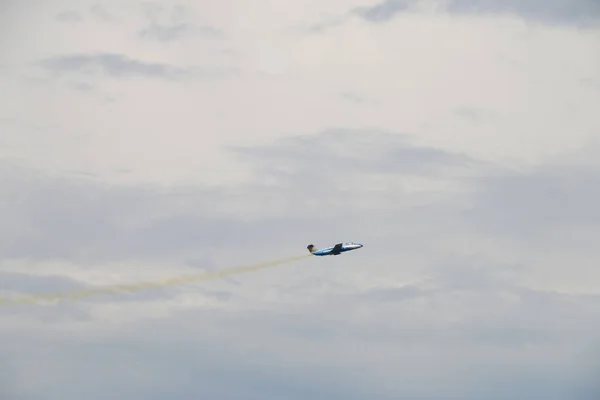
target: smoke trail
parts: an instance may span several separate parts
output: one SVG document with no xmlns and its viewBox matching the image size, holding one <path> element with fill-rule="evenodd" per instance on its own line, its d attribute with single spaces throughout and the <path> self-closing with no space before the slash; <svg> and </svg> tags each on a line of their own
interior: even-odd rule
<svg viewBox="0 0 600 400">
<path fill-rule="evenodd" d="M 158 281 L 116 285 L 104 287 L 93 288 L 61 293 L 53 293 L 36 295 L 24 296 L 13 298 L 0 297 L 0 305 L 17 304 L 33 304 L 48 301 L 77 300 L 105 294 L 114 293 L 135 292 L 151 288 L 156 288 L 172 286 L 198 281 L 218 278 L 236 274 L 248 272 L 284 264 L 300 260 L 312 256 L 310 255 L 304 255 L 302 256 L 292 257 L 253 265 L 243 266 L 191 275 L 171 278 Z"/>
</svg>

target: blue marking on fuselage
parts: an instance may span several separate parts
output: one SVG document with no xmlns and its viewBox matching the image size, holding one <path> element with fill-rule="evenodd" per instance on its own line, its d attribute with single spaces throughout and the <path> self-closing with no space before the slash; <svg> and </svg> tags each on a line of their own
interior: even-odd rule
<svg viewBox="0 0 600 400">
<path fill-rule="evenodd" d="M 358 249 L 363 247 L 363 245 L 358 243 L 348 243 L 344 245 L 338 250 L 334 254 L 333 250 L 335 246 L 329 248 L 318 250 L 311 254 L 318 256 L 335 255 L 336 255 L 340 254 L 344 252 L 353 250 Z"/>
</svg>

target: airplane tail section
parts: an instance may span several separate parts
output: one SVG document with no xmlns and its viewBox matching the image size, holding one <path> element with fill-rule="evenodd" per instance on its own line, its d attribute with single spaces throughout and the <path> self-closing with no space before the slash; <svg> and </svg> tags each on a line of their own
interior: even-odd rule
<svg viewBox="0 0 600 400">
<path fill-rule="evenodd" d="M 307 250 L 308 249 L 310 253 L 313 253 L 318 250 L 313 244 L 311 244 L 307 246 Z"/>
</svg>

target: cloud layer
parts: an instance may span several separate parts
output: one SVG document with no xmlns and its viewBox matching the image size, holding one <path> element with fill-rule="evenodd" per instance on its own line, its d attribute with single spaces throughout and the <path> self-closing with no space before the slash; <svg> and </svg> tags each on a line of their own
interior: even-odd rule
<svg viewBox="0 0 600 400">
<path fill-rule="evenodd" d="M 0 305 L 0 397 L 8 399 L 164 399 L 183 396 L 217 399 L 398 399 L 594 399 L 598 397 L 600 304 L 597 240 L 600 236 L 598 152 L 600 59 L 595 24 L 599 11 L 594 2 L 439 2 L 393 1 L 375 2 L 327 0 L 290 3 L 242 2 L 121 3 L 113 6 L 75 2 L 39 3 L 36 8 L 8 2 L 3 15 L 5 37 L 20 37 L 18 44 L 1 39 L 4 96 L 0 96 L 0 295 L 37 294 L 160 279 L 305 254 L 308 243 L 322 247 L 349 240 L 364 243 L 364 249 L 337 257 L 317 257 L 224 279 L 41 306 Z"/>
<path fill-rule="evenodd" d="M 389 20 L 399 13 L 406 12 L 432 5 L 439 11 L 459 14 L 477 14 L 481 15 L 500 14 L 511 14 L 519 16 L 525 20 L 551 24 L 586 26 L 591 23 L 597 28 L 600 21 L 600 4 L 592 0 L 577 0 L 573 1 L 565 0 L 544 1 L 540 0 L 510 0 L 506 1 L 496 0 L 464 0 L 432 1 L 428 2 L 416 0 L 385 0 L 377 4 L 370 6 L 365 6 L 355 9 L 356 13 L 366 20 L 374 22 L 384 22 Z"/>
</svg>

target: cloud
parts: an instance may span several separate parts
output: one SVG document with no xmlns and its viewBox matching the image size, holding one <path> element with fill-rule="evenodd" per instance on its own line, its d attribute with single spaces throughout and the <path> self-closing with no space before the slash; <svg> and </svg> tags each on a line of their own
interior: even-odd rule
<svg viewBox="0 0 600 400">
<path fill-rule="evenodd" d="M 374 175 L 382 176 L 419 175 L 431 178 L 440 173 L 448 173 L 453 168 L 461 168 L 468 171 L 481 162 L 462 154 L 456 154 L 425 146 L 416 146 L 408 141 L 401 134 L 364 130 L 349 131 L 345 130 L 330 130 L 317 135 L 287 139 L 268 147 L 235 148 L 241 155 L 265 166 L 260 170 L 261 176 L 281 176 L 281 182 L 285 184 L 294 175 L 318 185 L 322 179 L 327 186 L 331 181 L 364 180 Z"/>
<path fill-rule="evenodd" d="M 184 196 L 178 196 L 179 188 L 163 189 L 159 187 L 105 185 L 76 177 L 43 175 L 35 171 L 4 164 L 0 177 L 14 201 L 0 209 L 5 218 L 4 246 L 0 245 L 0 255 L 5 258 L 63 259 L 81 261 L 91 258 L 96 261 L 115 261 L 133 257 L 139 259 L 193 259 L 205 254 L 217 255 L 211 249 L 239 242 L 235 248 L 251 251 L 252 244 L 241 244 L 255 229 L 268 227 L 273 233 L 265 232 L 262 240 L 269 242 L 293 225 L 296 231 L 292 237 L 309 239 L 312 224 L 319 224 L 318 214 L 325 213 L 331 218 L 348 215 L 355 211 L 351 204 L 339 210 L 334 206 L 344 200 L 348 189 L 359 194 L 364 181 L 376 175 L 394 180 L 411 173 L 425 178 L 445 175 L 451 167 L 470 170 L 469 163 L 478 164 L 469 158 L 429 148 L 412 146 L 409 142 L 391 134 L 340 130 L 326 132 L 310 137 L 298 137 L 265 147 L 231 148 L 255 172 L 256 180 L 238 187 L 246 201 L 242 212 L 251 217 L 260 216 L 261 220 L 242 222 L 230 215 L 230 205 L 236 207 L 237 197 L 232 197 L 229 191 L 197 188 L 183 189 Z M 309 203 L 300 197 L 310 186 L 315 190 Z M 303 216 L 281 218 L 294 209 L 303 209 Z M 53 233 L 59 225 L 62 233 L 58 237 Z M 286 247 L 305 247 L 290 243 Z M 275 185 L 264 185 L 271 180 Z"/>
<path fill-rule="evenodd" d="M 177 40 L 192 35 L 198 35 L 202 37 L 216 39 L 224 36 L 220 30 L 210 26 L 197 24 L 193 22 L 193 14 L 191 10 L 181 5 L 171 7 L 170 17 L 167 22 L 160 22 L 166 11 L 160 4 L 154 3 L 144 3 L 141 8 L 149 21 L 148 26 L 139 31 L 139 35 L 143 38 L 152 39 L 165 42 Z"/>
<path fill-rule="evenodd" d="M 360 94 L 351 92 L 345 92 L 340 95 L 343 97 L 343 98 L 351 102 L 357 103 L 361 103 L 365 101 L 365 100 Z"/>
<path fill-rule="evenodd" d="M 60 13 L 56 15 L 57 20 L 61 22 L 72 23 L 82 22 L 83 18 L 78 12 L 72 11 L 66 11 Z"/>
<path fill-rule="evenodd" d="M 541 0 L 516 0 L 512 1 L 490 0 L 452 0 L 434 2 L 438 10 L 442 10 L 450 13 L 461 14 L 503 14 L 507 13 L 517 15 L 527 20 L 554 24 L 585 25 L 589 23 L 597 23 L 600 16 L 600 4 L 592 0 L 554 0 L 549 2 Z M 385 22 L 390 20 L 397 14 L 413 10 L 422 3 L 417 0 L 385 0 L 375 5 L 355 8 L 353 12 L 369 22 Z"/>
<path fill-rule="evenodd" d="M 418 2 L 415 0 L 386 0 L 371 7 L 360 7 L 355 9 L 354 12 L 366 20 L 374 22 L 382 22 L 387 21 L 393 18 L 395 14 L 407 11 Z"/>
<path fill-rule="evenodd" d="M 504 1 L 490 0 L 479 1 L 469 0 L 453 0 L 446 3 L 446 8 L 449 12 L 458 13 L 478 13 L 482 14 L 499 13 L 509 13 L 518 15 L 523 18 L 544 23 L 581 25 L 587 22 L 597 22 L 600 17 L 600 3 L 593 0 L 554 0 L 550 1 L 534 0 L 527 0 L 523 1 L 517 0 Z"/>
<path fill-rule="evenodd" d="M 169 25 L 162 25 L 154 23 L 140 31 L 141 38 L 150 38 L 166 42 L 180 39 L 191 34 L 198 34 L 204 37 L 211 38 L 218 38 L 222 36 L 221 32 L 211 27 L 190 25 L 186 23 L 181 23 Z"/>
<path fill-rule="evenodd" d="M 43 292 L 46 288 L 51 287 L 55 290 L 60 291 L 68 291 L 82 288 L 81 284 L 75 280 L 62 276 L 47 276 L 43 277 L 39 276 L 31 276 L 24 273 L 4 272 L 0 272 L 0 276 L 2 277 L 2 284 L 0 287 L 0 291 L 17 289 L 22 292 L 29 293 L 38 293 Z"/>
<path fill-rule="evenodd" d="M 107 21 L 111 21 L 113 18 L 110 13 L 109 13 L 105 7 L 99 4 L 95 4 L 90 7 L 89 11 L 92 16 L 100 20 L 107 22 Z"/>
<path fill-rule="evenodd" d="M 54 328 L 36 348 L 46 358 L 21 357 L 18 364 L 5 360 L 5 369 L 28 380 L 27 386 L 14 383 L 7 389 L 25 395 L 50 387 L 63 398 L 105 396 L 104 386 L 128 391 L 129 398 L 160 398 L 165 394 L 228 397 L 260 392 L 263 398 L 303 398 L 308 394 L 330 398 L 392 398 L 400 396 L 439 398 L 439 393 L 474 399 L 492 391 L 500 398 L 571 396 L 594 388 L 588 375 L 593 370 L 600 303 L 599 295 L 556 293 L 529 288 L 522 278 L 536 269 L 523 264 L 498 262 L 495 250 L 483 246 L 467 257 L 458 248 L 440 248 L 440 241 L 463 235 L 496 235 L 492 224 L 476 225 L 483 216 L 515 207 L 512 202 L 489 203 L 489 197 L 507 191 L 506 182 L 494 179 L 497 169 L 478 166 L 476 175 L 461 176 L 463 189 L 431 200 L 428 207 L 412 207 L 410 194 L 395 203 L 376 202 L 357 216 L 355 198 L 366 190 L 359 182 L 334 204 L 330 197 L 344 187 L 342 173 L 377 176 L 378 171 L 398 180 L 413 173 L 434 180 L 449 165 L 466 161 L 463 157 L 414 145 L 403 137 L 384 133 L 336 130 L 309 137 L 291 138 L 269 146 L 235 149 L 256 171 L 256 180 L 237 190 L 244 200 L 243 219 L 231 219 L 231 190 L 187 189 L 192 198 L 158 195 L 170 192 L 158 187 L 113 187 L 71 178 L 52 178 L 13 169 L 3 179 L 12 202 L 3 214 L 5 235 L 18 233 L 9 216 L 26 228 L 19 234 L 28 241 L 14 243 L 0 253 L 39 262 L 58 256 L 81 264 L 93 259 L 97 266 L 87 266 L 88 272 L 111 260 L 155 263 L 160 258 L 179 264 L 187 257 L 211 254 L 222 261 L 232 251 L 254 259 L 280 248 L 290 252 L 309 236 L 327 242 L 334 229 L 348 236 L 361 235 L 370 244 L 354 256 L 324 260 L 313 258 L 301 265 L 239 278 L 235 290 L 227 281 L 125 298 L 103 298 L 53 310 L 63 318 L 45 316 Z M 36 335 L 26 327 L 38 326 L 43 312 L 30 307 L 28 313 L 13 314 L 13 329 L 5 334 L 14 347 L 4 350 L 4 360 L 14 359 Z M 542 172 L 530 172 L 525 185 L 510 186 L 511 196 L 542 192 L 532 184 Z M 263 180 L 271 176 L 279 178 L 271 189 L 277 203 L 264 202 L 266 186 Z M 527 247 L 535 253 L 535 246 L 547 243 L 544 237 L 529 237 Z M 141 279 L 155 268 L 127 268 Z M 548 219 L 546 230 L 563 225 L 564 219 Z M 276 170 L 286 161 L 293 172 L 281 176 Z M 88 374 L 83 366 L 92 358 L 97 374 Z M 400 154 L 405 159 L 390 171 L 390 159 Z M 39 253 L 39 260 L 31 260 L 44 242 L 52 253 Z M 573 180 L 566 176 L 556 183 L 563 191 Z M 576 208 L 594 210 L 592 198 Z M 470 204 L 475 213 L 461 214 L 462 204 Z M 528 224 L 522 216 L 512 223 Z M 159 374 L 160 385 L 149 384 Z M 422 269 L 409 265 L 419 259 Z M 48 288 L 55 285 L 51 278 L 45 281 Z M 313 186 L 318 175 L 322 185 Z M 435 386 L 422 386 L 431 379 Z M 238 382 L 233 389 L 226 382 Z"/>
<path fill-rule="evenodd" d="M 188 209 L 192 213 L 182 218 L 173 208 L 179 201 L 168 196 L 156 189 L 102 186 L 91 181 L 63 178 L 53 178 L 12 168 L 6 168 L 2 178 L 8 191 L 14 194 L 15 201 L 1 209 L 10 231 L 5 231 L 3 236 L 11 239 L 0 252 L 5 258 L 16 258 L 27 257 L 41 259 L 64 258 L 81 261 L 90 257 L 97 261 L 104 259 L 127 258 L 127 254 L 133 255 L 144 249 L 145 256 L 156 257 L 164 250 L 182 254 L 186 247 L 209 246 L 220 237 L 226 236 L 231 228 L 226 218 L 208 215 L 194 217 L 192 208 Z M 52 235 L 58 226 L 62 232 L 60 236 Z M 166 219 L 160 215 L 166 211 L 172 214 Z M 205 203 L 210 205 L 210 200 L 206 196 Z"/>
<path fill-rule="evenodd" d="M 70 10 L 61 12 L 56 15 L 56 19 L 61 22 L 74 24 L 75 23 L 81 23 L 85 21 L 89 21 L 86 15 L 88 14 L 94 19 L 99 20 L 104 22 L 108 22 L 113 19 L 111 15 L 106 8 L 99 4 L 95 4 L 90 6 L 87 12 Z"/>
<path fill-rule="evenodd" d="M 485 122 L 486 119 L 493 118 L 493 113 L 488 110 L 482 109 L 475 107 L 459 107 L 455 112 L 459 117 L 467 119 L 475 123 Z"/>
<path fill-rule="evenodd" d="M 599 373 L 598 204 L 598 94 L 592 86 L 600 81 L 596 31 L 503 18 L 501 11 L 471 12 L 465 2 L 456 13 L 470 18 L 441 18 L 428 12 L 439 3 L 383 3 L 376 13 L 364 1 L 246 2 L 181 2 L 178 7 L 157 3 L 147 9 L 130 0 L 110 8 L 110 21 L 92 19 L 90 5 L 44 2 L 33 8 L 15 1 L 2 15 L 8 32 L 3 61 L 0 132 L 0 287 L 2 296 L 151 281 L 306 254 L 302 261 L 219 279 L 54 304 L 0 306 L 0 397 L 33 399 L 128 398 L 260 398 L 395 399 L 399 398 L 596 399 Z M 306 244 L 325 246 L 347 240 L 364 242 L 364 249 L 337 257 L 309 257 Z M 225 40 L 209 40 L 201 35 L 178 36 L 189 27 L 208 26 L 226 34 Z M 53 16 L 70 9 L 88 17 L 77 24 L 59 24 Z M 316 20 L 338 25 L 311 35 L 293 28 L 310 26 Z M 364 17 L 382 22 L 400 6 L 402 23 L 365 24 Z M 139 36 L 141 30 L 155 26 L 167 42 Z M 363 17 L 337 18 L 337 12 L 363 7 Z M 61 79 L 30 79 L 33 64 L 45 75 Z M 350 102 L 343 94 L 360 94 L 363 102 Z M 522 15 L 526 6 L 508 2 Z"/>
<path fill-rule="evenodd" d="M 526 173 L 508 173 L 492 178 L 487 178 L 481 184 L 484 189 L 479 194 L 477 204 L 484 209 L 473 210 L 477 213 L 476 220 L 480 222 L 480 229 L 491 229 L 495 235 L 503 234 L 512 236 L 517 235 L 521 241 L 542 234 L 557 225 L 573 234 L 579 229 L 600 227 L 600 213 L 594 206 L 600 199 L 598 185 L 600 178 L 600 170 L 564 165 L 547 165 Z M 566 236 L 560 240 L 569 240 Z M 488 211 L 495 210 L 493 214 Z"/>
<path fill-rule="evenodd" d="M 139 76 L 159 78 L 171 78 L 183 75 L 185 70 L 168 64 L 153 62 L 147 62 L 133 59 L 121 54 L 106 53 L 92 55 L 80 54 L 57 56 L 42 60 L 37 64 L 56 75 L 61 75 L 67 73 L 95 74 L 99 72 L 108 76 L 122 78 L 122 77 Z"/>
<path fill-rule="evenodd" d="M 442 286 L 421 296 L 406 295 L 381 302 L 381 295 L 373 291 L 365 295 L 321 295 L 310 298 L 307 304 L 287 304 L 284 311 L 271 302 L 271 309 L 237 312 L 195 309 L 178 311 L 165 320 L 154 320 L 150 331 L 147 321 L 130 322 L 124 326 L 106 321 L 104 327 L 88 326 L 89 333 L 71 333 L 67 338 L 57 335 L 68 326 L 38 342 L 38 351 L 47 355 L 44 359 L 22 358 L 16 371 L 21 377 L 28 370 L 32 380 L 20 390 L 38 390 L 51 360 L 64 360 L 54 364 L 48 384 L 64 396 L 102 396 L 106 387 L 128 390 L 130 398 L 146 398 L 152 390 L 159 399 L 164 394 L 248 398 L 259 392 L 262 398 L 304 398 L 308 393 L 329 398 L 391 398 L 399 396 L 420 396 L 424 398 L 438 398 L 441 391 L 449 397 L 479 398 L 492 390 L 498 398 L 527 398 L 531 396 L 548 395 L 552 398 L 565 398 L 584 387 L 587 379 L 581 367 L 593 363 L 592 356 L 582 357 L 593 341 L 594 328 L 598 323 L 598 299 L 573 298 L 522 291 L 490 292 L 489 288 L 465 292 Z M 23 352 L 23 343 L 35 338 L 29 335 L 14 341 L 13 353 Z M 93 358 L 96 374 L 88 374 L 83 366 Z M 69 347 L 68 357 L 59 357 L 60 348 Z M 161 376 L 160 384 L 150 384 L 152 376 Z M 581 321 L 575 325 L 562 323 L 566 320 Z M 416 291 L 408 286 L 398 292 Z M 436 385 L 423 386 L 431 378 Z M 104 333 L 90 335 L 94 328 Z M 8 351 L 4 360 L 14 359 Z M 234 379 L 239 385 L 226 385 Z"/>
</svg>

